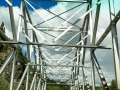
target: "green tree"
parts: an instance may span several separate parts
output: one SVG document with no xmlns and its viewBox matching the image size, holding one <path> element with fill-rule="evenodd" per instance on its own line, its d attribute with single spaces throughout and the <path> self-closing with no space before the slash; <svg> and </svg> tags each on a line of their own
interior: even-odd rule
<svg viewBox="0 0 120 90">
<path fill-rule="evenodd" d="M 116 90 L 116 81 L 114 80 L 111 81 L 110 90 Z"/>
</svg>

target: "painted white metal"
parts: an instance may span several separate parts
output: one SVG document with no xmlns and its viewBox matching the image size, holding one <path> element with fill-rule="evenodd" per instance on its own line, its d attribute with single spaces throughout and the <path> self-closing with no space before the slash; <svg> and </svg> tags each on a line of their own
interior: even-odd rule
<svg viewBox="0 0 120 90">
<path fill-rule="evenodd" d="M 33 80 L 31 84 L 30 89 L 31 90 L 34 84 L 34 90 L 46 90 L 46 84 L 47 86 L 46 77 L 47 76 L 50 78 L 48 79 L 53 79 L 58 85 L 58 82 L 55 80 L 60 80 L 59 83 L 61 82 L 65 80 L 63 79 L 70 79 L 71 85 L 71 90 L 80 90 L 82 89 L 80 86 L 83 82 L 83 90 L 85 89 L 84 84 L 85 86 L 85 79 L 87 82 L 86 82 L 88 85 L 88 79 L 86 78 L 87 76 L 85 73 L 85 69 L 84 62 L 85 60 L 82 60 L 85 48 L 88 47 L 96 48 L 100 46 L 97 44 L 100 44 L 103 40 L 102 38 L 100 42 L 100 43 L 96 44 L 92 42 L 95 39 L 93 39 L 95 34 L 94 33 L 92 25 L 93 24 L 92 19 L 93 19 L 92 14 L 93 9 L 94 9 L 99 5 L 100 5 L 103 0 L 98 0 L 97 4 L 93 5 L 93 6 L 85 0 L 83 6 L 84 7 L 81 7 L 67 19 L 66 20 L 59 15 L 61 15 L 71 10 L 68 10 L 58 15 L 57 15 L 53 13 L 53 15 L 55 15 L 52 19 L 54 19 L 56 17 L 60 18 L 65 21 L 57 27 L 59 28 L 53 28 L 53 26 L 47 21 L 52 20 L 50 19 L 48 19 L 48 20 L 39 13 L 32 5 L 29 1 L 26 1 L 27 4 L 44 20 L 43 23 L 45 22 L 51 27 L 42 27 L 38 28 L 34 27 L 30 20 L 30 15 L 26 18 L 22 13 L 23 6 L 21 4 L 21 8 L 19 13 L 14 7 L 14 9 L 18 14 L 19 15 L 18 30 L 17 35 L 16 32 L 13 32 L 13 38 L 16 34 L 18 38 L 14 38 L 16 42 L 12 42 L 11 40 L 11 44 L 17 44 L 21 43 L 16 41 L 19 41 L 20 34 L 22 27 L 22 20 L 24 20 L 32 29 L 33 33 L 31 33 L 31 38 L 29 38 L 29 36 L 23 32 L 22 32 L 25 36 L 25 38 L 31 43 L 29 44 L 29 42 L 22 43 L 24 44 L 30 45 L 30 51 L 27 52 L 30 53 L 30 58 L 32 58 L 32 53 L 36 54 L 35 55 L 35 58 L 37 63 L 33 64 L 30 65 L 41 68 L 40 69 L 40 71 L 35 73 L 34 76 Z M 118 89 L 120 89 L 119 82 L 120 84 L 119 73 L 120 61 L 118 44 L 116 28 L 116 22 L 114 22 L 115 14 L 114 1 L 112 0 L 108 0 L 110 12 L 110 20 L 112 21 L 108 29 L 111 29 L 112 32 L 113 50 L 115 62 L 116 78 L 118 85 L 117 84 Z M 49 29 L 48 31 L 62 32 L 62 33 L 53 39 L 54 43 L 57 43 L 58 40 L 68 32 L 77 32 L 76 34 L 66 41 L 66 39 L 64 44 L 46 44 L 46 42 L 52 42 L 52 39 L 51 41 L 47 41 L 47 38 L 41 34 L 39 30 L 46 30 Z M 80 29 L 74 29 L 71 27 L 76 26 L 77 23 L 83 21 L 80 19 L 85 19 L 87 18 L 89 25 L 89 31 L 84 31 L 86 23 L 85 22 L 81 30 L 79 27 L 76 27 Z M 88 5 L 90 5 L 90 6 L 84 14 L 77 19 L 74 23 L 70 23 L 70 20 Z M 29 66 L 27 63 L 27 66 L 20 81 L 18 85 L 17 90 L 19 90 L 24 78 L 27 72 L 27 79 L 30 79 L 28 78 L 29 74 L 29 69 L 30 63 Z M 0 75 L 4 70 L 5 68 L 11 60 L 10 59 L 14 56 L 16 56 L 12 53 L 1 68 L 0 69 Z M 79 35 L 79 32 L 81 36 L 81 40 L 76 44 L 71 45 L 66 45 L 71 41 Z M 87 44 L 84 45 L 84 41 L 90 34 L 90 42 L 91 46 L 86 46 Z M 71 49 L 67 51 L 69 52 L 63 52 L 63 54 L 61 54 L 60 49 L 63 47 L 67 47 L 69 46 L 70 48 Z M 14 72 L 15 67 L 13 67 L 12 76 L 11 78 L 12 82 L 10 86 L 10 89 L 12 90 L 13 80 L 14 80 L 14 76 L 15 70 Z M 36 76 L 39 72 L 41 75 L 37 87 L 36 86 Z M 79 68 L 80 70 L 82 69 L 83 76 L 83 80 L 80 80 L 79 71 L 78 72 Z M 54 51 L 47 51 L 42 47 L 53 47 L 52 50 Z M 92 74 L 93 90 L 95 90 L 94 76 L 92 72 Z M 60 28 L 63 26 L 68 23 L 72 24 L 67 28 Z M 13 6 L 11 2 L 9 0 L 5 0 L 9 5 L 11 7 Z M 60 0 L 63 1 L 67 1 L 82 2 L 84 1 L 72 0 Z M 39 43 L 38 35 L 44 42 L 43 44 Z M 72 53 L 77 54 L 74 58 L 70 58 L 69 55 L 73 54 Z M 63 56 L 55 58 L 54 56 L 58 54 Z M 93 69 L 92 67 L 93 72 L 94 72 L 94 63 L 92 62 L 91 61 Z M 59 0 L 48 0 L 51 1 L 61 1 Z M 28 30 L 30 30 L 26 27 L 23 29 Z M 71 75 L 71 79 L 65 77 L 69 77 Z M 98 68 L 98 72 L 101 73 L 101 72 Z M 1 41 L 1 43 L 5 43 L 4 41 Z M 109 32 L 110 30 L 109 31 L 105 30 L 107 31 L 105 34 Z M 34 53 L 33 50 L 32 51 L 33 48 L 31 47 L 34 47 Z M 42 58 L 43 55 L 45 59 L 43 61 L 43 56 Z M 52 53 L 58 53 L 54 55 Z M 14 66 L 15 64 L 15 60 L 13 64 Z M 87 17 L 88 15 L 89 13 L 89 18 Z M 6 41 L 6 43 L 9 43 L 9 42 Z M 73 51 L 77 51 L 78 52 L 73 52 Z M 14 28 L 13 24 L 12 27 L 13 28 Z M 90 50 L 94 50 L 96 49 L 92 49 Z M 47 10 L 46 10 L 46 11 L 50 12 Z M 28 12 L 27 12 L 28 14 L 30 13 Z M 92 53 L 92 51 L 89 52 Z M 78 56 L 82 55 L 81 56 L 81 57 Z M 68 61 L 65 60 L 69 59 L 68 60 Z M 103 75 L 100 76 L 103 77 Z M 78 79 L 78 80 L 75 79 L 79 78 Z M 89 34 L 84 34 L 87 33 Z M 57 47 L 58 49 L 55 48 Z M 68 59 L 63 59 L 66 58 Z M 64 78 L 63 76 L 64 74 Z"/>
<path fill-rule="evenodd" d="M 46 21 L 47 24 L 51 27 L 53 27 L 44 17 L 40 14 L 39 13 L 30 3 L 26 0 L 27 4 L 32 8 L 33 8 L 34 11 L 45 21 Z"/>
</svg>

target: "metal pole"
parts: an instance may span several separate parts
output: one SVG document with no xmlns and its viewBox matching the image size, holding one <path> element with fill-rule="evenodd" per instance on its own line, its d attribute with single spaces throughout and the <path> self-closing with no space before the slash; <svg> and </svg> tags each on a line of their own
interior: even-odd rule
<svg viewBox="0 0 120 90">
<path fill-rule="evenodd" d="M 30 69 L 28 68 L 27 72 L 26 83 L 26 90 L 28 90 L 29 84 L 29 73 Z"/>
<path fill-rule="evenodd" d="M 34 90 L 36 90 L 36 78 L 35 76 L 34 85 Z"/>
<path fill-rule="evenodd" d="M 114 21 L 114 18 L 116 18 L 115 16 L 115 9 L 114 4 L 114 0 L 108 0 L 109 6 L 109 11 L 111 24 L 110 27 L 111 25 L 111 30 L 112 40 L 113 50 L 114 60 L 115 74 L 116 84 L 117 90 L 120 90 L 120 76 L 119 78 L 120 72 L 120 57 L 118 44 L 117 31 L 116 24 L 117 22 L 119 19 L 119 16 L 117 17 L 118 20 L 116 21 Z M 118 14 L 116 16 L 120 14 L 118 12 Z"/>
<path fill-rule="evenodd" d="M 85 78 L 87 89 L 90 90 L 89 82 L 88 81 L 87 76 L 85 70 L 85 68 L 83 68 L 83 70 Z"/>
<path fill-rule="evenodd" d="M 17 37 L 16 33 L 15 24 L 13 11 L 13 7 L 9 5 L 9 11 L 10 17 L 11 25 L 13 36 L 13 40 L 16 41 L 17 41 Z M 17 55 L 15 55 L 13 62 L 12 72 L 11 77 L 10 86 L 10 90 L 13 90 L 14 80 L 15 71 L 16 67 L 16 63 Z M 12 0 L 8 0 L 11 2 L 12 4 Z"/>
<path fill-rule="evenodd" d="M 13 40 L 16 41 L 17 41 L 16 29 L 15 28 L 15 23 L 13 11 L 13 7 L 9 5 L 9 11 L 10 17 L 11 25 L 13 36 Z M 8 0 L 11 2 L 12 4 L 12 0 Z"/>
<path fill-rule="evenodd" d="M 41 79 L 39 79 L 38 86 L 37 85 L 37 90 L 39 90 L 41 85 Z"/>
<path fill-rule="evenodd" d="M 120 58 L 119 54 L 120 56 L 119 52 L 118 41 L 117 34 L 116 23 L 114 22 L 112 22 L 111 26 L 112 40 L 113 48 L 114 62 L 115 66 L 114 64 L 115 68 L 115 74 L 117 85 L 117 90 L 120 90 L 120 75 L 119 77 L 120 73 Z"/>
<path fill-rule="evenodd" d="M 83 84 L 82 89 L 85 90 L 85 80 L 83 67 L 82 66 L 82 70 L 83 78 Z"/>
<path fill-rule="evenodd" d="M 22 0 L 22 4 L 23 8 L 22 7 L 22 12 L 25 18 L 27 18 L 26 15 L 26 4 L 24 0 Z M 26 85 L 26 90 L 30 89 L 29 88 L 29 85 L 28 87 L 29 84 L 28 85 L 29 82 L 29 68 L 27 72 Z M 28 45 L 27 46 L 27 50 L 28 56 L 28 60 L 31 61 L 30 56 L 30 49 Z M 27 23 L 24 19 L 24 27 L 27 28 Z M 28 36 L 28 32 L 29 31 L 25 30 L 26 35 Z M 29 41 L 26 37 L 26 42 L 30 42 Z"/>
<path fill-rule="evenodd" d="M 46 82 L 45 80 L 44 89 L 45 90 L 46 90 Z"/>
<path fill-rule="evenodd" d="M 9 41 L 0 41 L 0 45 L 1 43 L 8 44 L 20 44 L 33 45 L 46 46 L 55 46 L 68 47 L 74 47 L 72 48 L 77 47 L 90 48 L 104 49 L 111 49 L 111 47 L 103 46 L 97 46 L 83 45 L 76 45 L 66 44 L 68 45 L 62 44 L 47 44 L 41 43 L 27 42 L 23 42 Z"/>
<path fill-rule="evenodd" d="M 34 74 L 34 75 L 30 88 L 30 90 L 32 90 L 33 85 L 36 77 L 36 74 Z"/>
<path fill-rule="evenodd" d="M 95 52 L 92 52 L 92 56 L 94 60 L 95 65 L 99 76 L 102 84 L 103 86 L 103 90 L 109 90 L 109 88 L 106 81 L 103 73 L 97 59 L 94 53 Z"/>
<path fill-rule="evenodd" d="M 92 90 L 95 90 L 95 74 L 94 71 L 95 73 L 94 66 L 94 62 L 92 58 L 92 55 L 91 57 L 91 63 L 92 75 Z M 90 31 L 91 39 L 90 37 L 91 45 L 93 45 L 92 42 L 94 39 L 93 38 L 93 34 L 92 21 L 92 10 L 89 14 L 90 24 L 89 22 L 90 26 Z M 90 9 L 92 6 L 92 0 L 91 0 L 89 6 Z M 90 51 L 90 56 L 91 54 L 91 49 Z"/>
<path fill-rule="evenodd" d="M 42 85 L 41 90 L 44 90 L 44 82 L 42 82 Z"/>
<path fill-rule="evenodd" d="M 13 62 L 13 63 L 12 67 L 13 65 L 12 70 L 11 78 L 10 85 L 10 90 L 13 90 L 14 80 L 15 72 L 16 66 L 16 62 L 18 54 L 18 49 L 14 57 Z"/>
<path fill-rule="evenodd" d="M 29 65 L 25 67 L 27 68 L 25 69 L 21 79 L 18 85 L 16 90 L 20 90 L 19 89 L 22 83 L 27 72 L 29 67 Z"/>
<path fill-rule="evenodd" d="M 99 17 L 101 4 L 100 4 L 97 6 L 95 19 L 94 25 L 93 34 L 92 44 L 95 45 L 96 35 L 98 24 Z M 97 0 L 98 3 L 100 0 Z"/>
<path fill-rule="evenodd" d="M 2 74 L 6 67 L 10 62 L 12 60 L 16 53 L 16 49 L 15 51 L 13 51 L 7 59 L 6 61 L 5 59 L 5 62 L 0 69 L 0 76 Z"/>
<path fill-rule="evenodd" d="M 95 72 L 94 63 L 92 55 L 92 50 L 90 51 L 91 59 L 91 67 L 92 71 L 91 69 L 92 73 L 92 77 L 91 75 L 92 79 L 92 89 L 95 90 Z"/>
</svg>

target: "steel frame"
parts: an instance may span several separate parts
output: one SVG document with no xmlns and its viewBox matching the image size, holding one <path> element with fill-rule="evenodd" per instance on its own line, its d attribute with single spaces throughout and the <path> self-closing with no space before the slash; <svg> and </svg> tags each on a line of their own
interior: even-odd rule
<svg viewBox="0 0 120 90">
<path fill-rule="evenodd" d="M 0 69 L 0 76 L 4 71 L 6 67 L 12 60 L 13 58 L 13 64 L 11 76 L 10 86 L 10 90 L 13 90 L 14 80 L 14 78 L 16 66 L 15 64 L 17 59 L 17 54 L 18 45 L 23 44 L 27 45 L 27 50 L 29 63 L 27 65 L 26 63 L 26 68 L 18 85 L 16 90 L 19 90 L 24 79 L 26 76 L 26 90 L 32 90 L 34 87 L 34 90 L 46 90 L 46 86 L 49 85 L 68 85 L 70 86 L 70 90 L 85 90 L 85 86 L 86 84 L 88 90 L 90 90 L 90 85 L 92 85 L 92 90 L 95 90 L 95 68 L 96 68 L 102 84 L 103 86 L 103 90 L 109 90 L 106 79 L 105 78 L 99 63 L 95 54 L 95 50 L 98 49 L 112 49 L 113 51 L 114 58 L 115 74 L 117 85 L 117 90 L 120 90 L 120 60 L 118 44 L 117 33 L 116 23 L 119 21 L 120 17 L 120 10 L 115 16 L 114 0 L 108 0 L 109 9 L 110 23 L 108 27 L 96 43 L 96 37 L 100 12 L 101 4 L 103 0 L 97 0 L 97 2 L 93 7 L 92 4 L 92 0 L 21 0 L 20 11 L 19 13 L 17 10 L 19 17 L 19 19 L 18 28 L 16 32 L 15 26 L 15 22 L 13 13 L 15 9 L 12 4 L 11 0 L 4 0 L 8 3 L 9 7 L 9 12 L 10 18 L 13 37 L 13 41 L 10 41 L 4 33 L 0 30 L 0 36 L 1 36 L 7 41 L 0 41 L 1 44 L 10 44 L 14 49 L 14 50 L 9 57 L 5 62 Z M 80 3 L 79 5 L 75 6 L 64 12 L 59 14 L 58 15 L 46 9 L 38 4 L 35 3 L 35 1 L 41 1 L 39 2 L 47 1 L 51 2 L 54 1 L 61 2 L 65 2 Z M 27 6 L 30 6 L 44 21 L 36 25 L 33 25 L 29 10 Z M 46 20 L 44 16 L 37 11 L 32 5 L 33 4 L 54 15 L 52 18 Z M 111 30 L 112 38 L 112 47 L 103 46 L 99 46 Z M 63 17 L 59 16 L 63 14 L 74 9 L 78 7 L 80 7 L 78 11 L 77 11 L 71 16 L 67 19 L 61 18 Z M 64 22 L 57 27 L 52 26 L 50 22 L 49 21 L 55 19 L 53 18 L 57 17 L 63 20 Z M 85 66 L 86 48 L 90 48 L 90 56 L 91 67 L 87 66 Z M 35 71 L 33 79 L 31 84 L 29 87 L 29 75 L 30 71 L 29 66 L 33 66 L 35 67 Z M 74 22 L 70 22 L 70 18 L 71 19 L 83 9 L 86 8 L 85 10 L 86 12 Z M 92 72 L 91 79 L 92 83 L 89 84 L 89 82 L 87 78 L 87 74 L 85 70 L 85 69 L 90 68 Z M 49 42 L 45 36 L 40 32 L 44 31 L 51 36 L 55 38 Z M 69 39 L 68 40 L 64 40 L 63 36 L 64 37 L 67 33 L 69 37 L 69 32 L 72 32 L 77 33 Z M 62 50 L 63 47 L 69 47 L 72 49 L 68 52 L 62 52 L 65 54 L 61 54 L 60 48 Z M 95 7 L 96 9 L 95 20 L 94 25 L 92 20 L 93 16 L 92 15 L 92 11 Z M 26 39 L 26 42 L 21 42 L 19 38 L 20 38 L 20 32 L 21 34 L 22 32 Z M 56 32 L 62 32 L 58 36 L 54 36 L 46 32 L 51 32 L 49 31 Z M 52 79 L 57 83 L 47 83 L 47 78 Z M 71 42 L 75 37 L 79 38 L 77 44 Z M 51 27 L 45 26 L 47 27 L 38 26 L 42 24 L 45 23 L 49 25 Z M 61 28 L 67 23 L 71 24 L 70 25 L 70 26 L 66 28 Z M 33 52 L 34 54 L 34 64 L 31 63 L 32 55 Z M 65 72 L 61 73 L 68 68 L 70 68 L 69 72 L 71 72 L 69 74 Z M 56 42 L 60 40 L 62 40 L 67 41 L 62 44 Z M 80 27 L 76 25 L 78 22 L 82 22 L 82 27 Z M 43 47 L 52 49 L 50 53 L 50 51 L 46 51 Z M 70 61 L 65 62 L 61 64 L 60 62 L 64 60 L 65 61 L 66 59 Z M 72 54 L 70 53 L 74 53 L 74 57 L 71 58 L 69 54 Z M 61 55 L 61 58 L 56 58 L 55 55 Z M 40 44 L 39 38 L 44 41 Z M 22 21 L 24 21 L 24 26 L 22 26 Z M 31 31 L 31 36 L 29 36 L 29 31 Z M 90 44 L 87 43 L 88 39 L 90 42 Z M 55 52 L 56 54 L 52 54 L 52 52 Z M 59 75 L 59 76 L 58 80 L 56 77 Z M 31 29 L 27 28 L 31 26 Z M 49 69 L 52 72 L 48 72 Z M 66 83 L 64 84 L 60 83 L 62 82 Z M 40 77 L 37 76 L 40 74 Z M 72 51 L 74 50 L 75 52 Z M 50 63 L 45 63 L 48 62 Z"/>
</svg>

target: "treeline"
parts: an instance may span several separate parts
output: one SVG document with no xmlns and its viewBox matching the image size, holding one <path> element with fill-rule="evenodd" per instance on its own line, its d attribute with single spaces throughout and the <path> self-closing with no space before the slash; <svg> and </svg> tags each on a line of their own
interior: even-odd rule
<svg viewBox="0 0 120 90">
<path fill-rule="evenodd" d="M 70 86 L 66 86 L 59 85 L 55 86 L 47 86 L 47 90 L 70 90 Z M 116 87 L 116 81 L 114 79 L 111 81 L 111 85 L 109 86 L 109 90 L 117 90 Z M 96 90 L 103 90 L 103 88 L 101 84 L 100 86 L 96 86 L 95 89 Z M 85 90 L 87 90 L 87 87 L 85 85 Z M 92 87 L 90 85 L 90 90 L 92 90 Z M 54 81 L 53 80 L 53 82 L 54 82 Z"/>
</svg>

